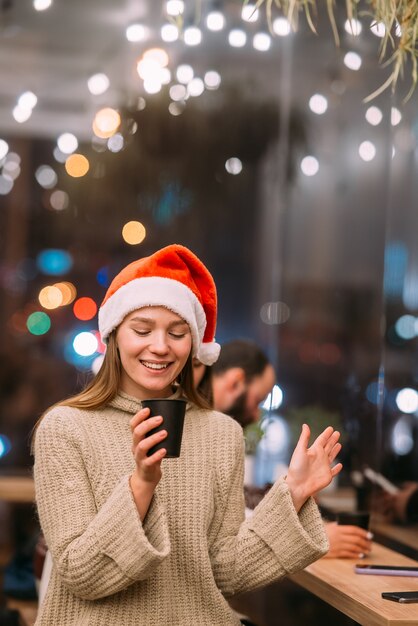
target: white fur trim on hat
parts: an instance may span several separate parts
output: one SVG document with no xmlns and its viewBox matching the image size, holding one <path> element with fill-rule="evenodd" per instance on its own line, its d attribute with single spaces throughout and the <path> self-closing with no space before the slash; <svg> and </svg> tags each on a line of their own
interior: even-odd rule
<svg viewBox="0 0 418 626">
<path fill-rule="evenodd" d="M 138 309 L 149 306 L 163 306 L 177 314 L 188 323 L 192 335 L 193 353 L 203 364 L 210 365 L 217 360 L 220 348 L 215 342 L 202 344 L 202 340 L 206 326 L 206 315 L 200 302 L 193 292 L 185 285 L 177 280 L 161 277 L 143 277 L 132 280 L 121 287 L 111 296 L 99 310 L 98 320 L 100 334 L 104 342 L 109 335 L 123 320 L 128 314 Z"/>
</svg>

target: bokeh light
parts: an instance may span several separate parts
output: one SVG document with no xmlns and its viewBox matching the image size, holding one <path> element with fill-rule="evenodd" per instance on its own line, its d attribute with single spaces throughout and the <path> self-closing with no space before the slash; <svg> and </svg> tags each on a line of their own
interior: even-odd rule
<svg viewBox="0 0 418 626">
<path fill-rule="evenodd" d="M 204 77 L 204 81 L 205 85 L 208 90 L 213 90 L 218 89 L 221 83 L 221 78 L 220 74 L 216 71 L 212 70 L 210 70 L 205 73 Z"/>
<path fill-rule="evenodd" d="M 106 92 L 109 87 L 110 83 L 109 79 L 107 75 L 103 73 L 96 73 L 89 78 L 87 82 L 88 88 L 92 95 L 100 95 Z"/>
<path fill-rule="evenodd" d="M 404 413 L 415 413 L 418 409 L 418 393 L 415 389 L 409 388 L 403 388 L 397 393 L 396 398 L 396 404 L 400 411 Z"/>
<path fill-rule="evenodd" d="M 9 439 L 6 435 L 2 434 L 0 434 L 0 458 L 6 456 L 11 449 L 11 443 Z"/>
<path fill-rule="evenodd" d="M 191 66 L 186 64 L 181 64 L 183 65 L 179 65 L 176 72 L 176 76 L 178 81 L 183 84 L 188 84 L 192 79 L 194 75 L 194 71 L 192 67 Z"/>
<path fill-rule="evenodd" d="M 51 325 L 51 321 L 49 316 L 45 312 L 37 311 L 32 313 L 28 316 L 26 324 L 28 329 L 30 333 L 37 336 L 46 334 L 50 329 Z"/>
<path fill-rule="evenodd" d="M 81 297 L 76 300 L 73 305 L 73 312 L 76 318 L 83 321 L 86 321 L 94 318 L 97 312 L 97 304 L 92 298 L 88 297 Z"/>
<path fill-rule="evenodd" d="M 121 118 L 119 112 L 110 107 L 105 107 L 97 112 L 94 118 L 93 125 L 93 131 L 95 135 L 103 139 L 106 139 L 116 133 L 121 123 Z"/>
<path fill-rule="evenodd" d="M 1 139 L 0 140 L 0 160 L 2 160 L 7 154 L 9 150 L 9 146 L 7 142 L 5 140 Z"/>
<path fill-rule="evenodd" d="M 67 172 L 70 176 L 75 178 L 82 177 L 88 173 L 90 166 L 88 159 L 83 155 L 76 153 L 69 156 L 65 163 L 65 168 Z"/>
<path fill-rule="evenodd" d="M 245 4 L 242 8 L 241 15 L 242 19 L 247 22 L 254 22 L 258 20 L 259 15 L 259 11 L 256 5 L 254 4 Z"/>
<path fill-rule="evenodd" d="M 319 162 L 315 157 L 311 156 L 307 156 L 302 159 L 300 166 L 303 174 L 309 177 L 313 176 L 317 174 L 319 170 Z"/>
<path fill-rule="evenodd" d="M 177 27 L 173 24 L 164 24 L 161 28 L 161 37 L 163 41 L 168 42 L 172 42 L 176 41 L 179 37 L 179 31 Z"/>
<path fill-rule="evenodd" d="M 283 392 L 279 385 L 275 384 L 272 390 L 268 395 L 264 402 L 262 404 L 262 408 L 267 411 L 272 410 L 279 408 L 282 403 L 283 399 Z"/>
<path fill-rule="evenodd" d="M 57 145 L 60 151 L 65 154 L 70 154 L 74 152 L 78 147 L 78 141 L 75 135 L 67 132 L 60 135 L 57 140 Z"/>
<path fill-rule="evenodd" d="M 354 19 L 348 19 L 346 20 L 344 25 L 345 31 L 349 34 L 354 36 L 358 36 L 360 35 L 362 30 L 362 26 L 359 20 L 352 18 Z"/>
<path fill-rule="evenodd" d="M 137 221 L 130 221 L 123 226 L 122 232 L 122 236 L 125 242 L 131 245 L 136 245 L 141 243 L 145 238 L 146 234 L 146 230 L 142 223 Z"/>
<path fill-rule="evenodd" d="M 279 36 L 286 36 L 290 34 L 291 30 L 291 26 L 289 21 L 284 17 L 277 17 L 273 22 L 273 32 Z"/>
<path fill-rule="evenodd" d="M 54 285 L 48 285 L 40 290 L 38 297 L 39 302 L 43 308 L 50 310 L 55 309 L 59 307 L 63 304 L 63 295 L 60 289 Z"/>
<path fill-rule="evenodd" d="M 206 25 L 208 29 L 215 32 L 223 29 L 225 25 L 225 18 L 223 14 L 219 11 L 211 11 L 206 18 Z"/>
<path fill-rule="evenodd" d="M 41 272 L 48 275 L 60 275 L 68 272 L 71 268 L 73 264 L 73 259 L 70 253 L 64 250 L 58 249 L 45 249 L 37 255 L 36 261 L 37 265 Z"/>
<path fill-rule="evenodd" d="M 397 333 L 401 338 L 406 340 L 411 339 L 416 336 L 416 318 L 411 315 L 403 315 L 396 321 L 395 325 L 395 329 Z"/>
<path fill-rule="evenodd" d="M 237 175 L 241 173 L 243 167 L 240 159 L 236 157 L 230 157 L 225 163 L 225 168 L 228 173 L 232 175 Z"/>
<path fill-rule="evenodd" d="M 50 166 L 46 165 L 41 165 L 36 169 L 35 173 L 35 177 L 40 186 L 46 189 L 52 188 L 56 185 L 58 178 L 55 172 Z"/>
<path fill-rule="evenodd" d="M 57 211 L 61 211 L 66 209 L 69 205 L 69 198 L 68 194 L 64 191 L 60 190 L 54 190 L 51 194 L 50 199 L 50 203 L 53 209 Z"/>
<path fill-rule="evenodd" d="M 234 29 L 229 32 L 228 38 L 229 44 L 233 47 L 237 47 L 237 48 L 245 46 L 247 38 L 247 36 L 245 32 L 239 29 Z"/>
<path fill-rule="evenodd" d="M 360 144 L 359 149 L 358 151 L 360 156 L 364 161 L 368 162 L 374 159 L 376 155 L 376 148 L 374 144 L 369 141 L 365 141 Z"/>
<path fill-rule="evenodd" d="M 107 266 L 103 266 L 98 270 L 96 275 L 96 279 L 99 284 L 105 288 L 107 288 L 110 284 L 109 272 L 109 268 Z"/>
<path fill-rule="evenodd" d="M 97 351 L 98 343 L 96 336 L 91 332 L 87 331 L 83 331 L 76 335 L 73 341 L 73 348 L 76 353 L 81 356 L 91 356 Z"/>
<path fill-rule="evenodd" d="M 319 115 L 321 115 L 325 113 L 328 107 L 328 101 L 326 97 L 321 94 L 317 93 L 310 97 L 309 103 L 309 107 L 311 111 Z"/>
<path fill-rule="evenodd" d="M 405 416 L 401 416 L 398 420 L 393 429 L 391 438 L 392 442 L 392 447 L 395 453 L 401 456 L 408 454 L 411 452 L 414 446 L 413 431 L 411 423 L 409 418 Z"/>
<path fill-rule="evenodd" d="M 138 23 L 134 23 L 127 27 L 125 32 L 127 40 L 131 42 L 139 42 L 145 40 L 147 36 L 147 29 L 143 25 Z"/>
<path fill-rule="evenodd" d="M 47 10 L 52 4 L 52 0 L 33 0 L 33 5 L 35 10 L 40 12 L 41 11 Z"/>
<path fill-rule="evenodd" d="M 357 52 L 350 51 L 345 54 L 344 59 L 344 64 L 350 69 L 354 71 L 358 71 L 360 69 L 362 64 L 362 60 L 359 54 L 355 53 Z"/>
<path fill-rule="evenodd" d="M 61 292 L 62 299 L 61 306 L 69 305 L 76 298 L 77 292 L 76 288 L 73 283 L 65 281 L 66 282 L 60 282 L 53 285 L 56 288 Z"/>
<path fill-rule="evenodd" d="M 200 44 L 202 40 L 202 32 L 198 27 L 194 26 L 190 26 L 184 30 L 183 37 L 185 44 L 189 46 L 195 46 Z"/>
<path fill-rule="evenodd" d="M 367 109 L 367 110 L 365 115 L 366 119 L 371 125 L 376 126 L 382 121 L 383 117 L 382 111 L 377 107 L 376 106 L 372 106 Z"/>
</svg>

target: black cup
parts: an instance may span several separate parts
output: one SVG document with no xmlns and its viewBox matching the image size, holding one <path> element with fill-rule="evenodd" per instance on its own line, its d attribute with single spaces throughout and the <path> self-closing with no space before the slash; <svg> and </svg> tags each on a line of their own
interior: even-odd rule
<svg viewBox="0 0 418 626">
<path fill-rule="evenodd" d="M 167 430 L 167 437 L 150 449 L 148 455 L 148 457 L 164 447 L 167 451 L 165 458 L 175 458 L 180 456 L 184 420 L 187 400 L 181 399 L 170 399 L 164 398 L 160 399 L 156 399 L 142 400 L 141 403 L 143 408 L 150 408 L 150 417 L 161 415 L 163 417 L 163 421 L 160 425 L 148 432 L 147 436 L 152 435 L 162 430 Z"/>
<path fill-rule="evenodd" d="M 360 527 L 366 530 L 369 530 L 370 514 L 368 511 L 345 511 L 336 513 L 336 520 L 338 524 L 343 525 L 352 525 Z"/>
</svg>

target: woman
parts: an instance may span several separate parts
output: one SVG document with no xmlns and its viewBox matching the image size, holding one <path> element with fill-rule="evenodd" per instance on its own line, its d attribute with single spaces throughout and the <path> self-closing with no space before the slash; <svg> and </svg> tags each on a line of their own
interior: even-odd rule
<svg viewBox="0 0 418 626">
<path fill-rule="evenodd" d="M 243 481 L 244 455 L 242 428 L 230 418 L 207 408 L 193 387 L 192 358 L 211 366 L 220 352 L 214 338 L 216 322 L 216 288 L 209 271 L 189 249 L 173 244 L 124 268 L 111 283 L 99 312 L 99 329 L 108 346 L 102 368 L 84 392 L 53 407 L 39 423 L 34 440 L 36 497 L 41 525 L 53 560 L 52 576 L 35 626 L 73 626 L 119 624 L 126 626 L 160 624 L 212 626 L 240 624 L 224 598 L 266 584 L 302 568 L 325 553 L 328 547 L 320 516 L 311 495 L 327 485 L 341 469 L 341 464 L 332 465 L 340 449 L 339 433 L 328 427 L 308 449 L 309 428 L 304 426 L 286 477 L 275 484 L 250 520 L 244 521 Z M 165 432 L 145 437 L 164 417 L 149 418 L 149 410 L 141 408 L 141 400 L 154 397 L 175 397 L 182 394 L 188 400 L 180 458 L 164 460 L 165 449 L 148 456 L 150 448 L 166 436 Z"/>
</svg>

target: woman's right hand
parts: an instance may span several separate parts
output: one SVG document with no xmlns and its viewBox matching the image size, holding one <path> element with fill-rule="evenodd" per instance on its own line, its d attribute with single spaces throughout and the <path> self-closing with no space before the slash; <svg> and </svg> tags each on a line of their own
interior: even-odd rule
<svg viewBox="0 0 418 626">
<path fill-rule="evenodd" d="M 155 489 L 162 476 L 161 463 L 166 454 L 166 448 L 158 450 L 148 457 L 147 453 L 152 447 L 163 440 L 167 437 L 167 431 L 163 430 L 146 437 L 147 433 L 162 423 L 163 419 L 161 416 L 156 416 L 149 419 L 150 408 L 143 408 L 130 420 L 130 426 L 132 434 L 132 451 L 135 461 L 136 467 L 130 479 L 130 484 L 141 519 L 144 519 L 147 512 Z"/>
</svg>

